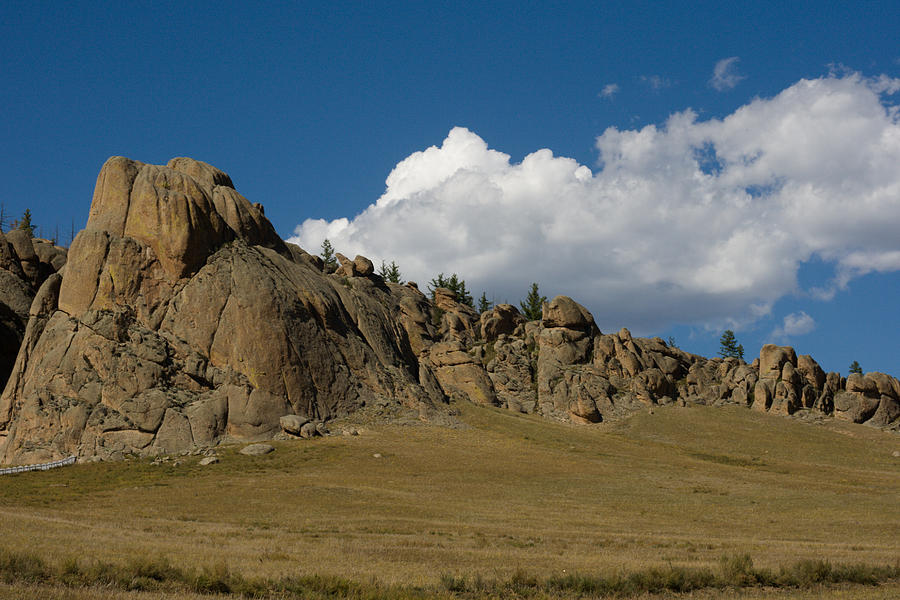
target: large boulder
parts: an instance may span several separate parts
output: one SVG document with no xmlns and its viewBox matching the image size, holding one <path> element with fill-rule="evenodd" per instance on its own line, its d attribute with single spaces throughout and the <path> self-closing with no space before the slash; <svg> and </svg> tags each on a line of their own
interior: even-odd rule
<svg viewBox="0 0 900 600">
<path fill-rule="evenodd" d="M 594 325 L 594 318 L 587 309 L 567 296 L 557 296 L 543 305 L 542 320 L 544 328 L 552 328 L 585 329 Z"/>
<path fill-rule="evenodd" d="M 514 333 L 519 326 L 525 323 L 526 319 L 518 310 L 514 305 L 500 303 L 496 305 L 489 310 L 483 313 L 480 318 L 481 328 L 481 337 L 486 342 L 490 342 L 495 340 L 501 335 L 505 334 L 510 335 Z"/>
<path fill-rule="evenodd" d="M 772 379 L 777 380 L 781 375 L 785 364 L 797 365 L 797 358 L 794 349 L 788 346 L 779 346 L 772 344 L 766 344 L 760 349 L 759 379 Z"/>
<path fill-rule="evenodd" d="M 816 363 L 805 360 L 800 368 L 795 350 L 788 346 L 779 346 L 772 344 L 766 344 L 760 349 L 759 366 L 759 380 L 755 385 L 752 405 L 755 410 L 791 415 L 803 406 L 803 398 L 815 394 L 803 393 L 804 382 L 817 381 Z"/>
</svg>

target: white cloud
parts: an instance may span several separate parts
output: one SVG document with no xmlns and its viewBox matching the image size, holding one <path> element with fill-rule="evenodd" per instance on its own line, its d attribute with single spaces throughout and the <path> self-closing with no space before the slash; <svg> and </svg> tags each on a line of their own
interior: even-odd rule
<svg viewBox="0 0 900 600">
<path fill-rule="evenodd" d="M 900 91 L 900 79 L 890 77 L 884 74 L 882 74 L 876 78 L 869 79 L 871 86 L 876 92 L 890 94 L 894 94 Z"/>
<path fill-rule="evenodd" d="M 900 271 L 900 119 L 878 94 L 900 84 L 900 80 L 868 79 L 852 74 L 800 81 L 770 99 L 756 99 L 722 119 L 699 121 L 691 110 L 673 114 L 664 125 L 631 130 L 608 129 L 596 139 L 600 165 L 595 172 L 576 161 L 539 149 L 516 164 L 468 129 L 453 128 L 441 146 L 414 153 L 393 168 L 383 196 L 353 219 L 305 220 L 291 240 L 315 252 L 327 236 L 340 252 L 398 261 L 404 276 L 423 284 L 439 272 L 460 274 L 475 293 L 513 302 L 522 298 L 533 280 L 539 282 L 545 295 L 567 294 L 589 307 L 603 330 L 631 327 L 636 333 L 657 331 L 675 322 L 743 326 L 768 314 L 777 299 L 799 291 L 796 274 L 801 264 L 813 257 L 835 266 L 835 279 L 812 282 L 823 289 L 839 287 L 863 273 Z"/>
<path fill-rule="evenodd" d="M 617 83 L 611 83 L 604 86 L 599 94 L 600 97 L 608 98 L 612 98 L 615 94 L 619 92 L 620 87 Z"/>
<path fill-rule="evenodd" d="M 799 311 L 785 316 L 783 320 L 783 324 L 775 329 L 770 336 L 771 338 L 783 341 L 791 337 L 808 334 L 814 330 L 816 326 L 815 320 L 804 311 Z"/>
<path fill-rule="evenodd" d="M 740 60 L 738 56 L 721 59 L 717 62 L 714 67 L 713 75 L 709 83 L 712 87 L 718 91 L 724 91 L 732 89 L 742 80 L 746 77 L 739 74 L 736 67 L 736 63 Z"/>
<path fill-rule="evenodd" d="M 661 89 L 666 88 L 671 86 L 671 81 L 658 75 L 640 76 L 640 81 L 646 84 L 655 91 L 659 91 Z"/>
</svg>

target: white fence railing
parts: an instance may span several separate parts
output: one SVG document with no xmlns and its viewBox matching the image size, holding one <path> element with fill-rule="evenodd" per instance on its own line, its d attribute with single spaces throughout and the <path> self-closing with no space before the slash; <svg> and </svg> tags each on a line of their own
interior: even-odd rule
<svg viewBox="0 0 900 600">
<path fill-rule="evenodd" d="M 76 461 L 76 456 L 71 456 L 63 459 L 47 463 L 31 465 L 18 466 L 5 468 L 0 468 L 0 475 L 18 473 L 38 470 L 43 471 L 51 469 L 74 464 Z"/>
</svg>

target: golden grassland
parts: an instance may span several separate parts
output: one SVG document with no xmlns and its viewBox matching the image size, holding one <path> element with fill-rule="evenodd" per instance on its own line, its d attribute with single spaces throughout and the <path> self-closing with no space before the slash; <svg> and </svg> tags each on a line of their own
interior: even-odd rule
<svg viewBox="0 0 900 600">
<path fill-rule="evenodd" d="M 891 454 L 900 447 L 898 434 L 838 422 L 816 425 L 733 407 L 659 407 L 618 422 L 591 426 L 560 424 L 496 409 L 460 404 L 462 427 L 372 425 L 359 435 L 275 443 L 277 451 L 261 457 L 241 456 L 236 447 L 219 449 L 220 463 L 201 468 L 193 456 L 157 466 L 146 460 L 86 465 L 0 477 L 0 550 L 30 553 L 49 563 L 121 564 L 150 557 L 185 569 L 218 571 L 271 580 L 314 574 L 386 589 L 428 589 L 479 597 L 479 581 L 498 582 L 525 575 L 547 579 L 580 575 L 640 573 L 655 569 L 716 569 L 724 557 L 750 555 L 754 569 L 773 570 L 805 560 L 851 565 L 900 567 L 900 460 Z M 801 591 L 758 589 L 695 591 L 692 597 L 765 598 L 884 598 L 900 596 L 900 583 L 895 578 L 880 587 L 839 586 Z M 105 598 L 124 591 L 11 581 L 0 589 L 0 597 Z M 137 598 L 195 598 L 185 590 L 132 594 Z M 500 588 L 484 586 L 486 597 Z M 559 597 L 578 597 L 571 588 Z"/>
<path fill-rule="evenodd" d="M 897 600 L 900 586 L 894 585 L 873 587 L 869 586 L 852 585 L 835 587 L 818 587 L 808 590 L 777 590 L 771 589 L 694 591 L 688 597 L 692 600 L 892 600 Z M 0 584 L 0 598 L 7 600 L 203 600 L 225 600 L 233 598 L 233 596 L 172 592 L 174 593 L 123 591 L 104 587 L 84 588 L 74 588 L 27 585 L 11 586 Z M 636 600 L 678 600 L 686 597 L 682 595 L 668 593 L 666 594 L 644 594 L 630 597 Z"/>
</svg>

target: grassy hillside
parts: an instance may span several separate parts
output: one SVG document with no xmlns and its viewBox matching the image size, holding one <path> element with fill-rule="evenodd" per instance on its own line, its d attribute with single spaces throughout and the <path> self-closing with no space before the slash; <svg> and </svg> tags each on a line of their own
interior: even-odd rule
<svg viewBox="0 0 900 600">
<path fill-rule="evenodd" d="M 643 572 L 654 569 L 718 569 L 723 557 L 750 555 L 754 568 L 772 570 L 807 559 L 846 564 L 897 566 L 900 557 L 900 459 L 891 454 L 900 448 L 898 435 L 847 424 L 812 425 L 737 408 L 656 408 L 617 423 L 589 427 L 566 425 L 467 404 L 459 406 L 466 429 L 387 425 L 369 427 L 360 435 L 278 443 L 276 452 L 263 457 L 244 457 L 233 448 L 220 451 L 221 463 L 200 468 L 197 457 L 181 458 L 181 464 L 152 465 L 149 461 L 84 465 L 0 478 L 0 549 L 14 553 L 26 550 L 52 565 L 76 559 L 82 571 L 92 564 L 121 564 L 150 558 L 186 569 L 230 572 L 247 577 L 272 579 L 314 574 L 370 584 L 452 590 L 457 579 L 471 596 L 478 580 L 496 582 L 524 576 L 544 578 Z M 833 598 L 856 597 L 854 588 L 830 591 Z M 60 598 L 82 593 L 53 588 Z M 9 598 L 20 586 L 0 589 Z M 881 590 L 900 593 L 897 583 Z"/>
</svg>

